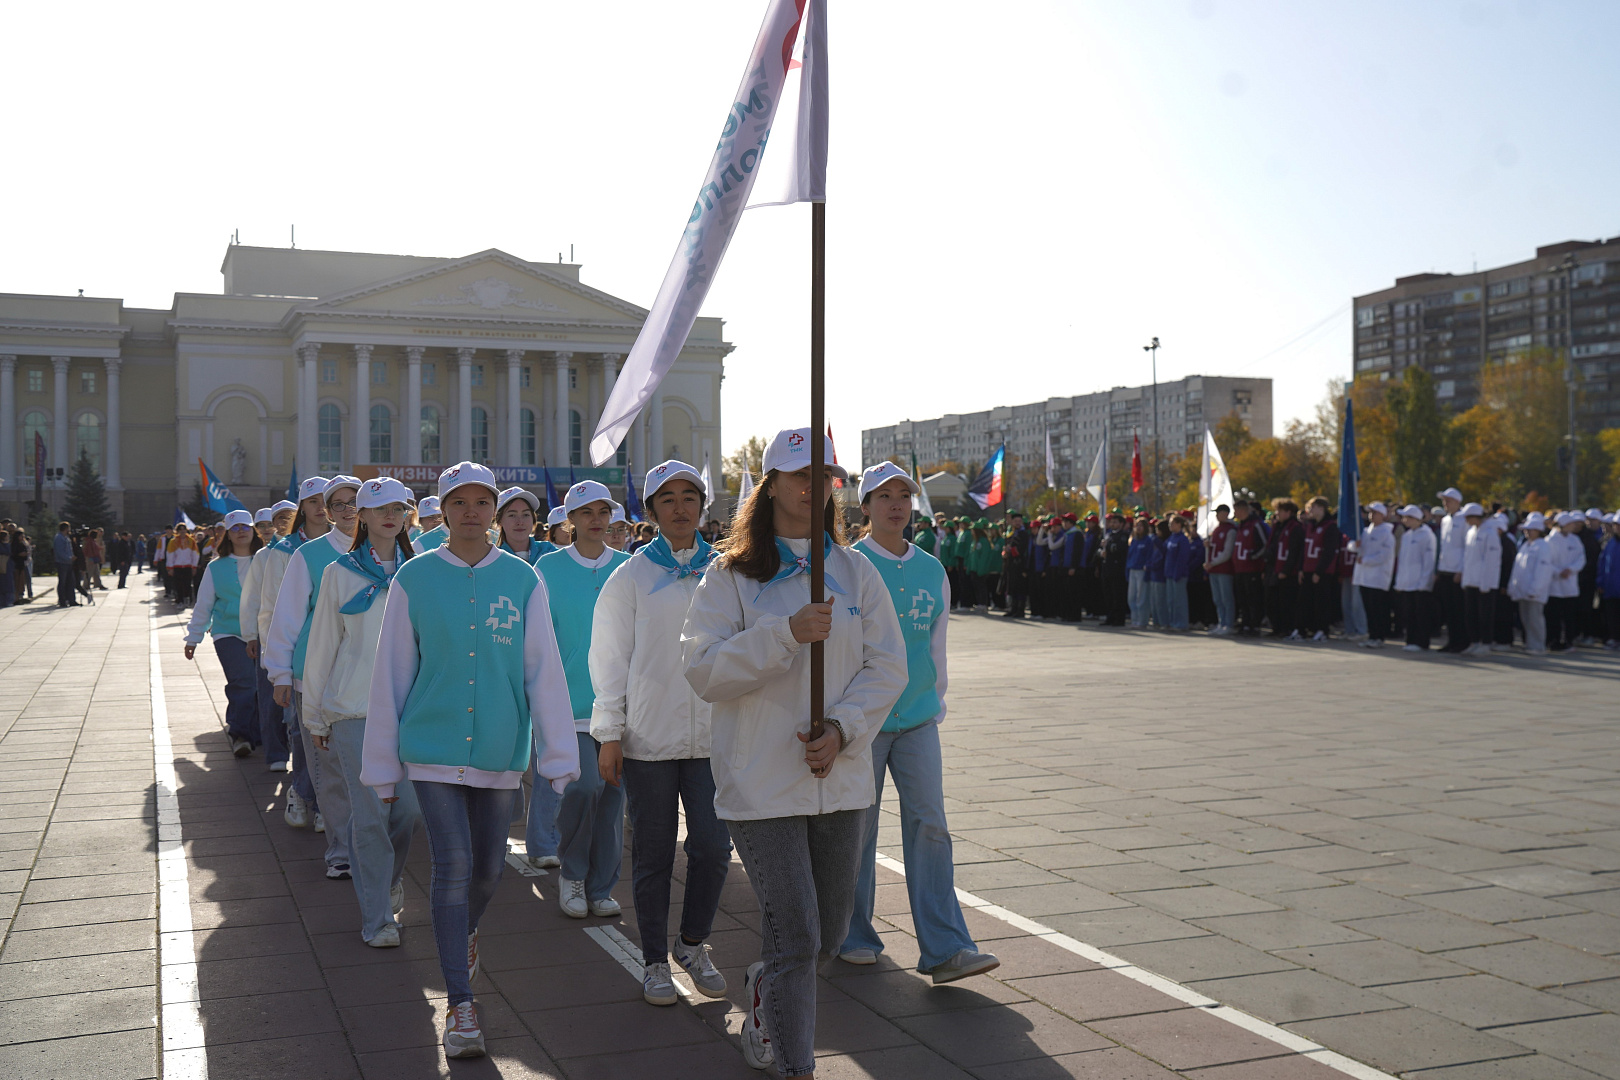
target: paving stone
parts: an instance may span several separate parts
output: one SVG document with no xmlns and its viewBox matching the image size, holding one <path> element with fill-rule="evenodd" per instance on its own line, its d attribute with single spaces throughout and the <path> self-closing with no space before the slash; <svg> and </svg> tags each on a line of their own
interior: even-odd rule
<svg viewBox="0 0 1620 1080">
<path fill-rule="evenodd" d="M 715 1078 L 719 1080 L 750 1080 L 762 1075 L 748 1067 L 735 1047 L 723 1043 L 709 1042 L 648 1050 L 623 1052 L 619 1051 L 561 1060 L 554 1067 L 558 1072 L 509 1073 L 506 1062 L 499 1062 L 500 1077 L 561 1077 L 565 1068 L 568 1080 L 621 1080 L 629 1076 Z M 878 1051 L 873 1056 L 878 1060 L 887 1062 L 897 1059 L 905 1050 Z M 374 1076 L 381 1080 L 405 1080 L 397 1072 L 367 1072 L 368 1078 Z M 963 1075 L 958 1072 L 947 1072 L 948 1078 Z"/>
<path fill-rule="evenodd" d="M 1406 1074 L 1416 1080 L 1599 1080 L 1599 1074 L 1585 1070 L 1542 1054 L 1530 1053 L 1524 1056 L 1423 1070 Z"/>
<path fill-rule="evenodd" d="M 0 964 L 0 1001 L 154 985 L 157 967 L 156 952 L 132 951 Z"/>
<path fill-rule="evenodd" d="M 1272 912 L 1191 920 L 1195 925 L 1259 949 L 1267 950 L 1364 940 L 1369 940 L 1368 936 L 1328 921 L 1301 914 L 1296 911 L 1280 910 Z"/>
<path fill-rule="evenodd" d="M 1098 1019 L 1147 1013 L 1161 1013 L 1184 1008 L 1185 1003 L 1112 970 L 1095 969 L 1086 971 L 1012 980 L 1009 985 L 1083 1024 Z"/>
<path fill-rule="evenodd" d="M 1438 952 L 1472 946 L 1500 943 L 1523 939 L 1531 935 L 1512 926 L 1498 927 L 1442 912 L 1425 911 L 1421 912 L 1348 921 L 1346 925 L 1358 931 L 1425 952 Z"/>
<path fill-rule="evenodd" d="M 1169 1013 L 1100 1020 L 1091 1025 L 1098 1031 L 1177 1071 L 1223 1064 L 1292 1055 L 1281 1046 L 1210 1014 L 1207 1010 L 1189 1008 Z"/>
<path fill-rule="evenodd" d="M 967 1011 L 897 1018 L 895 1022 L 912 1036 L 961 1067 L 976 1071 L 979 1067 L 1006 1062 L 1053 1056 L 1109 1047 L 1112 1043 L 1081 1025 L 1051 1012 L 1039 1003 L 1029 1003 Z"/>
<path fill-rule="evenodd" d="M 1182 921 L 1155 911 L 1133 907 L 1129 908 L 1046 917 L 1042 923 L 1100 949 L 1113 949 L 1126 944 L 1172 940 L 1207 936 L 1207 932 Z"/>
<path fill-rule="evenodd" d="M 157 1033 L 154 1026 L 143 1029 L 5 1045 L 0 1045 L 0 1075 L 38 1080 L 80 1080 L 90 1077 L 102 1080 L 151 1080 L 158 1076 L 157 1057 Z"/>
<path fill-rule="evenodd" d="M 832 977 L 828 981 L 852 999 L 887 1017 L 958 1011 L 1027 1000 L 1027 995 L 1012 985 L 993 978 L 977 977 L 942 986 L 934 986 L 928 977 L 909 971 L 891 971 L 867 977 L 859 976 Z"/>
<path fill-rule="evenodd" d="M 103 925 L 79 926 L 13 932 L 7 936 L 0 958 L 1 963 L 139 950 L 153 950 L 156 945 L 156 925 L 153 920 L 121 922 Z"/>
<path fill-rule="evenodd" d="M 13 923 L 14 931 L 76 926 L 93 926 L 133 920 L 150 920 L 156 918 L 156 898 L 155 893 L 117 895 L 85 899 L 23 904 L 19 909 Z"/>
<path fill-rule="evenodd" d="M 1340 1052 L 1389 1072 L 1403 1074 L 1410 1071 L 1517 1056 L 1522 1053 L 1522 1044 L 1445 1019 L 1421 1009 L 1411 1008 L 1360 1015 L 1289 1023 L 1285 1027 Z"/>
<path fill-rule="evenodd" d="M 1201 938 L 1121 945 L 1113 951 L 1141 967 L 1179 982 L 1183 982 L 1293 969 L 1295 965 L 1286 960 L 1222 937 L 1210 935 Z"/>
<path fill-rule="evenodd" d="M 1277 951 L 1275 955 L 1280 959 L 1315 970 L 1359 987 L 1379 987 L 1395 983 L 1469 974 L 1469 969 L 1451 959 L 1427 954 L 1388 942 L 1375 940 Z"/>
<path fill-rule="evenodd" d="M 1497 1029 L 1494 1033 L 1534 1049 L 1546 1055 L 1605 1076 L 1620 1075 L 1620 1017 L 1609 1012 L 1582 1017 L 1525 1024 Z"/>
<path fill-rule="evenodd" d="M 136 895 L 155 892 L 157 883 L 154 872 L 134 872 L 128 873 L 94 875 L 85 877 L 36 879 L 29 884 L 24 900 L 29 904 L 126 895 Z"/>
<path fill-rule="evenodd" d="M 1077 1080 L 1168 1080 L 1179 1075 L 1125 1048 L 1112 1046 L 1106 1048 L 1079 1053 L 986 1066 L 975 1070 L 975 1075 L 983 1080 L 1061 1080 L 1068 1077 Z"/>
<path fill-rule="evenodd" d="M 213 1077 L 228 1077 L 232 1080 L 287 1080 L 290 1076 L 303 1080 L 353 1080 L 360 1076 L 355 1060 L 341 1034 L 334 1032 L 318 1032 L 292 1037 L 210 1044 L 206 1053 L 209 1075 Z"/>
<path fill-rule="evenodd" d="M 1191 982 L 1189 987 L 1223 1004 L 1233 1006 L 1254 1016 L 1262 1016 L 1275 1023 L 1357 1014 L 1404 1007 L 1404 1003 L 1379 992 L 1369 991 L 1312 970 L 1294 969 L 1283 971 Z"/>
</svg>

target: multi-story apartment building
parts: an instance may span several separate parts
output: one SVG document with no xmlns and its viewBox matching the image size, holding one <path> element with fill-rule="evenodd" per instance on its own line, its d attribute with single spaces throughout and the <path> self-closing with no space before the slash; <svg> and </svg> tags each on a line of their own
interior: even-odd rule
<svg viewBox="0 0 1620 1080">
<path fill-rule="evenodd" d="M 1133 436 L 1140 435 L 1144 449 L 1150 445 L 1154 430 L 1153 387 L 1137 386 L 964 414 L 950 414 L 929 420 L 911 420 L 862 432 L 862 462 L 869 466 L 895 455 L 908 462 L 913 452 L 922 467 L 954 460 L 971 476 L 1005 438 L 1009 453 L 1025 465 L 1045 462 L 1045 435 L 1050 429 L 1059 487 L 1083 485 L 1105 431 L 1110 432 L 1111 456 L 1129 455 Z M 1165 454 L 1177 453 L 1200 440 L 1206 425 L 1212 427 L 1227 415 L 1236 413 L 1257 439 L 1272 436 L 1272 384 L 1269 378 L 1191 376 L 1158 385 L 1158 432 Z"/>
<path fill-rule="evenodd" d="M 1584 391 L 1581 424 L 1594 428 L 1620 424 L 1620 236 L 1604 241 L 1567 241 L 1538 248 L 1534 259 L 1466 274 L 1423 273 L 1397 279 L 1393 287 L 1354 298 L 1355 325 L 1352 369 L 1356 377 L 1391 378 L 1410 366 L 1420 366 L 1433 376 L 1442 406 L 1461 412 L 1477 402 L 1481 366 L 1536 348 L 1554 349 L 1561 359 L 1567 355 L 1580 371 Z"/>
</svg>

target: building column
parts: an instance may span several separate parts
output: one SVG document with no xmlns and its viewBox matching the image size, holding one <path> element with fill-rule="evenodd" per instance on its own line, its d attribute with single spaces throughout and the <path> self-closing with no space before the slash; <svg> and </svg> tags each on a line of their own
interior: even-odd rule
<svg viewBox="0 0 1620 1080">
<path fill-rule="evenodd" d="M 300 360 L 298 430 L 296 455 L 301 473 L 300 480 L 316 475 L 320 472 L 318 449 L 317 382 L 320 345 L 308 344 L 299 348 Z"/>
<path fill-rule="evenodd" d="M 52 356 L 51 361 L 54 373 L 53 392 L 53 437 L 49 465 L 53 468 L 69 469 L 72 464 L 69 451 L 67 381 L 70 358 L 63 356 Z"/>
<path fill-rule="evenodd" d="M 406 347 L 407 367 L 406 400 L 404 424 L 404 457 L 402 463 L 408 465 L 421 464 L 421 365 L 425 348 L 416 346 Z"/>
<path fill-rule="evenodd" d="M 628 466 L 644 475 L 654 464 L 647 461 L 644 415 L 638 415 L 633 421 L 627 437 L 627 452 Z"/>
<path fill-rule="evenodd" d="M 570 352 L 557 352 L 555 356 L 555 426 L 554 431 L 556 455 L 561 467 L 566 469 L 571 463 L 569 421 L 569 370 L 574 355 Z"/>
<path fill-rule="evenodd" d="M 507 349 L 506 354 L 507 410 L 506 431 L 506 464 L 512 466 L 522 465 L 521 454 L 521 363 L 525 351 L 521 349 Z"/>
<path fill-rule="evenodd" d="M 472 457 L 471 407 L 471 381 L 473 361 L 476 349 L 467 347 L 460 347 L 455 350 L 458 389 L 456 447 L 456 461 L 470 461 Z"/>
<path fill-rule="evenodd" d="M 370 390 L 370 357 L 374 346 L 367 344 L 355 344 L 353 348 L 355 356 L 355 384 L 353 396 L 353 407 L 355 415 L 351 426 L 354 432 L 351 456 L 351 468 L 370 462 Z"/>
<path fill-rule="evenodd" d="M 664 433 L 662 391 L 657 389 L 647 407 L 650 414 L 648 422 L 649 453 L 653 459 L 648 466 L 661 463 L 667 459 L 669 452 Z"/>
<path fill-rule="evenodd" d="M 19 479 L 18 473 L 15 395 L 15 370 L 18 357 L 13 354 L 0 355 L 0 476 L 6 484 L 17 484 Z"/>
<path fill-rule="evenodd" d="M 103 467 L 105 486 L 109 489 L 121 489 L 121 390 L 120 381 L 122 357 L 103 358 L 106 371 L 106 415 L 104 460 Z"/>
</svg>

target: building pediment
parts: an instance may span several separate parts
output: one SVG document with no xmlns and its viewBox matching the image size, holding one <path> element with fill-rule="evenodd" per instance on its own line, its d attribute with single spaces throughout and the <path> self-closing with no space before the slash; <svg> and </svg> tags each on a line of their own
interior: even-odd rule
<svg viewBox="0 0 1620 1080">
<path fill-rule="evenodd" d="M 371 314 L 428 320 L 443 317 L 571 324 L 639 324 L 647 311 L 560 274 L 554 274 L 495 249 L 490 250 L 297 306 L 296 313 L 309 318 L 338 313 L 347 316 Z"/>
</svg>

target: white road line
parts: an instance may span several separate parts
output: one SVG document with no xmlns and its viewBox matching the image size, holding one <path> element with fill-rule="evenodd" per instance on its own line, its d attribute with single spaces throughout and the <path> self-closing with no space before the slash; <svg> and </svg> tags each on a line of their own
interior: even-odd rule
<svg viewBox="0 0 1620 1080">
<path fill-rule="evenodd" d="M 645 971 L 639 948 L 614 926 L 604 924 L 584 928 L 586 933 L 594 940 L 640 984 L 644 977 Z M 677 993 L 688 1005 L 695 1006 L 710 1000 L 701 996 L 692 988 L 685 984 L 685 975 L 672 965 L 672 982 Z"/>
<path fill-rule="evenodd" d="M 526 878 L 535 878 L 549 876 L 549 872 L 544 869 L 533 867 L 527 861 L 525 841 L 514 838 L 508 838 L 508 850 L 505 860 L 507 865 Z"/>
<path fill-rule="evenodd" d="M 1049 942 L 1094 963 L 1191 1006 L 1204 1009 L 1214 1016 L 1358 1080 L 1398 1080 L 1394 1076 L 1329 1050 L 1307 1039 L 1210 998 L 1165 977 L 1141 968 L 1122 958 L 1080 941 L 958 888 L 956 893 L 960 903 Z M 904 876 L 905 864 L 878 851 L 877 864 Z"/>
<path fill-rule="evenodd" d="M 162 676 L 156 607 L 149 612 L 151 714 L 158 831 L 158 891 L 162 1080 L 207 1080 L 208 1069 L 203 1026 L 201 1022 L 195 945 L 189 902 L 188 876 L 177 793 L 177 782 Z"/>
</svg>

